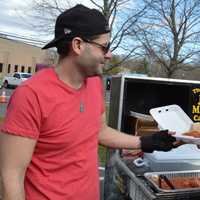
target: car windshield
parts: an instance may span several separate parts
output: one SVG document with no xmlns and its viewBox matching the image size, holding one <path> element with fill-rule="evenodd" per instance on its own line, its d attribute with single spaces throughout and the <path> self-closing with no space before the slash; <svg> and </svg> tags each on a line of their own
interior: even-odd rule
<svg viewBox="0 0 200 200">
<path fill-rule="evenodd" d="M 21 74 L 21 77 L 24 78 L 30 78 L 31 76 L 31 74 Z"/>
</svg>

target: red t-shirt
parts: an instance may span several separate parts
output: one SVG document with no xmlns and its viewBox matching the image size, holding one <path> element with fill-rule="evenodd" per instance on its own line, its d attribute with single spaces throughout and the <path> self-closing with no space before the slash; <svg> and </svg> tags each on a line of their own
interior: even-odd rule
<svg viewBox="0 0 200 200">
<path fill-rule="evenodd" d="M 31 162 L 26 172 L 25 183 L 26 200 L 99 200 L 99 188 L 98 165 L 97 151 L 98 143 L 98 134 L 101 122 L 101 115 L 104 110 L 101 79 L 98 77 L 87 78 L 84 85 L 78 90 L 73 89 L 60 80 L 53 69 L 43 69 L 34 76 L 16 89 L 13 94 L 8 105 L 5 122 L 2 127 L 1 131 L 19 136 L 28 137 L 37 140 L 36 146 L 32 158 Z"/>
</svg>

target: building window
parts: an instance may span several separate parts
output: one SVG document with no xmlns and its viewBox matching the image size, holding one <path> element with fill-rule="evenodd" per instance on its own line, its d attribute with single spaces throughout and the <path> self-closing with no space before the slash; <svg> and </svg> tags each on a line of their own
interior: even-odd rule
<svg viewBox="0 0 200 200">
<path fill-rule="evenodd" d="M 0 63 L 0 73 L 4 72 L 3 71 L 3 63 Z"/>
<path fill-rule="evenodd" d="M 31 73 L 31 67 L 28 67 L 28 73 Z"/>
<path fill-rule="evenodd" d="M 18 72 L 18 65 L 15 65 L 14 70 L 14 72 Z"/>
<path fill-rule="evenodd" d="M 10 73 L 11 69 L 11 64 L 8 64 L 8 69 L 7 73 Z"/>
<path fill-rule="evenodd" d="M 21 68 L 21 72 L 24 72 L 25 71 L 25 67 L 23 65 Z"/>
</svg>

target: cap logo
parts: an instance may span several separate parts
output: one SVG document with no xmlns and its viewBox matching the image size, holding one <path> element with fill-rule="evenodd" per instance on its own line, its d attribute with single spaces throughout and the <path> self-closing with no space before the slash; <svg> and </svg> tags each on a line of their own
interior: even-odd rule
<svg viewBox="0 0 200 200">
<path fill-rule="evenodd" d="M 64 28 L 64 33 L 66 34 L 70 34 L 72 31 L 70 29 L 66 28 Z"/>
</svg>

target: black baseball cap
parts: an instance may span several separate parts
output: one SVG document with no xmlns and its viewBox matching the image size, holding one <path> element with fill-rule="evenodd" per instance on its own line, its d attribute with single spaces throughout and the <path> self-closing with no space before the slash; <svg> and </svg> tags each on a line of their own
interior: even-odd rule
<svg viewBox="0 0 200 200">
<path fill-rule="evenodd" d="M 55 38 L 41 49 L 47 49 L 53 47 L 57 47 L 58 43 L 63 39 L 71 41 L 73 38 L 77 36 L 82 37 L 87 37 L 106 33 L 110 32 L 108 22 L 105 17 L 101 12 L 96 9 L 91 9 L 80 4 L 77 4 L 77 5 L 65 11 L 59 15 L 56 21 L 55 28 Z"/>
</svg>

